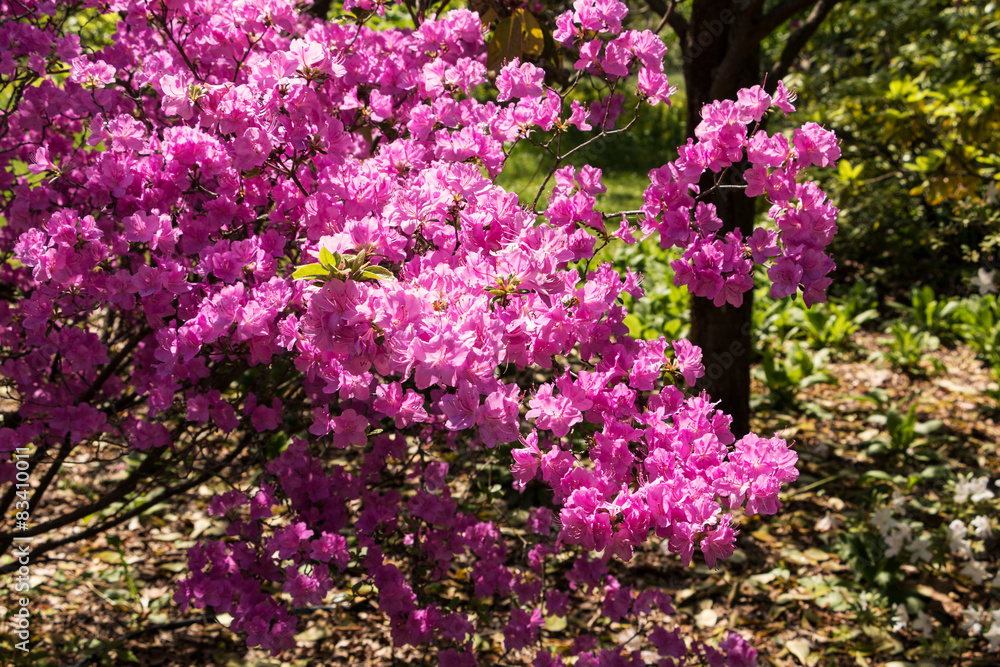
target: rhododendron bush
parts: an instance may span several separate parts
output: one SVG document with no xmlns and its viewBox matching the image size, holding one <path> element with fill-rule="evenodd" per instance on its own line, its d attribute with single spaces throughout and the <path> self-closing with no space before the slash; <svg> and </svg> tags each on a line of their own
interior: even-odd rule
<svg viewBox="0 0 1000 667">
<path fill-rule="evenodd" d="M 840 155 L 833 135 L 814 124 L 770 136 L 759 127 L 765 114 L 793 110 L 783 86 L 771 97 L 758 86 L 704 108 L 702 124 L 675 161 L 651 172 L 641 213 L 597 210 L 601 170 L 571 164 L 572 148 L 560 141 L 571 127 L 601 141 L 624 128 L 643 105 L 667 102 L 672 90 L 663 71 L 664 43 L 652 32 L 623 29 L 626 7 L 615 0 L 579 0 L 552 23 L 553 48 L 574 68 L 569 79 L 555 75 L 553 58 L 516 57 L 487 72 L 489 25 L 465 8 L 422 19 L 417 28 L 373 30 L 365 24 L 385 9 L 371 0 L 347 3 L 354 15 L 336 22 L 317 21 L 288 0 L 124 0 L 70 3 L 0 0 L 2 191 L 0 337 L 3 381 L 18 410 L 4 415 L 0 452 L 33 451 L 33 464 L 54 466 L 77 448 L 101 448 L 169 462 L 175 472 L 221 473 L 196 461 L 244 461 L 251 475 L 214 499 L 209 510 L 228 526 L 228 538 L 195 546 L 175 598 L 178 604 L 232 615 L 232 629 L 273 653 L 294 645 L 297 607 L 370 597 L 384 616 L 395 644 L 423 647 L 433 662 L 462 666 L 500 648 L 480 638 L 501 636 L 506 658 L 544 665 L 642 662 L 639 648 L 618 646 L 596 626 L 576 631 L 546 629 L 546 620 L 573 614 L 574 601 L 596 595 L 605 621 L 633 623 L 643 648 L 669 664 L 690 652 L 711 664 L 752 665 L 756 653 L 734 632 L 718 648 L 690 642 L 653 620 L 673 611 L 664 590 L 634 591 L 610 574 L 609 559 L 625 560 L 654 538 L 686 564 L 697 557 L 712 565 L 734 552 L 737 514 L 775 513 L 781 484 L 796 479 L 796 455 L 781 438 L 735 437 L 710 398 L 687 389 L 704 373 L 700 350 L 686 341 L 634 340 L 624 324 L 623 294 L 642 297 L 641 275 L 593 260 L 598 248 L 651 235 L 684 253 L 674 264 L 677 283 L 718 304 L 740 304 L 760 264 L 775 296 L 801 294 L 807 303 L 823 300 L 833 263 L 824 251 L 835 230 L 836 211 L 802 169 L 828 165 Z M 770 220 L 747 238 L 728 232 L 696 186 L 703 172 L 744 172 L 747 196 L 767 196 Z M 508 156 L 526 141 L 542 146 L 557 158 L 539 197 L 529 202 L 495 185 Z M 101 42 L 78 35 L 96 11 L 118 12 L 117 28 Z M 603 95 L 590 103 L 573 92 L 584 78 Z"/>
</svg>

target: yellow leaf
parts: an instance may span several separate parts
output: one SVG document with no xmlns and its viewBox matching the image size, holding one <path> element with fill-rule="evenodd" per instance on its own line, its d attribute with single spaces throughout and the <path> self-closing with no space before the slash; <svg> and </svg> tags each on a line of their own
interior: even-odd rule
<svg viewBox="0 0 1000 667">
<path fill-rule="evenodd" d="M 102 551 L 95 555 L 97 559 L 109 564 L 115 565 L 120 564 L 123 562 L 121 554 L 115 551 Z"/>
<path fill-rule="evenodd" d="M 469 0 L 468 5 L 471 10 L 476 12 L 480 15 L 481 21 L 483 25 L 488 25 L 499 17 L 491 4 L 488 0 Z"/>
<path fill-rule="evenodd" d="M 545 618 L 545 629 L 551 632 L 559 632 L 563 630 L 567 627 L 567 620 L 565 616 L 560 617 L 552 615 Z"/>
<path fill-rule="evenodd" d="M 542 54 L 544 47 L 544 34 L 539 23 L 531 13 L 521 9 L 516 9 L 510 16 L 499 21 L 496 26 L 488 47 L 487 67 L 489 71 L 498 72 L 504 64 L 516 58 L 523 59 L 536 57 Z"/>
<path fill-rule="evenodd" d="M 519 8 L 516 12 L 522 15 L 523 44 L 524 48 L 523 55 L 529 57 L 537 57 L 541 55 L 544 49 L 544 35 L 541 27 L 536 18 L 529 12 Z"/>
<path fill-rule="evenodd" d="M 786 648 L 805 666 L 811 651 L 811 646 L 809 640 L 798 638 L 786 642 Z"/>
</svg>

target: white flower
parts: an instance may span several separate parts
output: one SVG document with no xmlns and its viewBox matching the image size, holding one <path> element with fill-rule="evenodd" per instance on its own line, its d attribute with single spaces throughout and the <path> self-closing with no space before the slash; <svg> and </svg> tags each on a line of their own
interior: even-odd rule
<svg viewBox="0 0 1000 667">
<path fill-rule="evenodd" d="M 884 537 L 890 533 L 898 524 L 892 517 L 892 508 L 884 507 L 876 511 L 870 519 L 870 523 L 876 527 Z"/>
<path fill-rule="evenodd" d="M 988 489 L 989 481 L 989 477 L 985 476 L 973 479 L 972 472 L 965 475 L 960 475 L 955 487 L 955 494 L 954 498 L 955 502 L 961 504 L 971 499 L 972 502 L 979 502 L 985 500 L 994 498 L 994 493 Z"/>
<path fill-rule="evenodd" d="M 930 541 L 928 538 L 921 538 L 910 543 L 907 548 L 911 554 L 910 562 L 914 563 L 921 560 L 926 561 L 932 561 L 932 555 L 929 549 Z"/>
<path fill-rule="evenodd" d="M 889 547 L 885 552 L 886 558 L 891 558 L 898 555 L 912 534 L 912 530 L 907 526 L 900 524 L 895 532 L 885 539 Z"/>
<path fill-rule="evenodd" d="M 830 512 L 827 512 L 824 517 L 817 521 L 814 529 L 818 532 L 825 532 L 835 530 L 840 526 L 841 522 L 840 518 Z"/>
<path fill-rule="evenodd" d="M 961 570 L 961 574 L 973 580 L 978 585 L 990 577 L 988 571 L 984 568 L 982 564 L 974 560 L 965 563 Z"/>
<path fill-rule="evenodd" d="M 996 275 L 996 271 L 987 269 L 984 267 L 979 267 L 976 277 L 972 278 L 971 283 L 973 286 L 978 288 L 980 294 L 995 293 L 998 289 L 995 281 Z M 994 190 L 995 193 L 995 185 Z"/>
<path fill-rule="evenodd" d="M 988 517 L 980 515 L 973 519 L 970 523 L 976 537 L 983 539 L 988 539 L 993 535 Z"/>
<path fill-rule="evenodd" d="M 984 633 L 983 635 L 989 642 L 989 651 L 995 651 L 1000 649 L 1000 609 L 991 611 L 989 615 L 992 617 L 992 624 L 988 632 Z"/>
<path fill-rule="evenodd" d="M 961 629 L 968 632 L 970 636 L 980 634 L 982 627 L 981 621 L 982 617 L 982 611 L 975 605 L 971 605 L 967 609 L 963 610 L 962 615 L 963 620 L 960 625 Z"/>
<path fill-rule="evenodd" d="M 985 500 L 992 499 L 995 497 L 994 493 L 988 489 L 989 479 L 986 475 L 976 480 L 977 487 L 975 493 L 971 495 L 970 499 L 975 503 Z"/>
<path fill-rule="evenodd" d="M 928 637 L 932 634 L 934 626 L 933 617 L 921 610 L 917 613 L 917 618 L 912 622 L 911 627 L 922 634 L 923 636 Z"/>
<path fill-rule="evenodd" d="M 965 538 L 968 533 L 967 527 L 961 520 L 955 519 L 948 525 L 949 537 L 949 549 L 954 555 L 961 556 L 968 558 L 972 557 L 971 545 Z"/>
<path fill-rule="evenodd" d="M 991 651 L 995 651 L 1000 650 L 1000 622 L 995 621 L 989 630 L 982 636 L 987 639 L 989 643 L 988 650 Z"/>
<path fill-rule="evenodd" d="M 899 632 L 906 628 L 909 623 L 909 616 L 905 604 L 900 603 L 895 606 L 895 613 L 892 619 L 893 625 L 891 629 L 892 632 Z"/>
</svg>

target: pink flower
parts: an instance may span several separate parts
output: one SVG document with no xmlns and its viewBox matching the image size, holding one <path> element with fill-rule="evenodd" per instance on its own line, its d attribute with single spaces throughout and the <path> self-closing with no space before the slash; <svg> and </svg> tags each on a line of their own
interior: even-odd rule
<svg viewBox="0 0 1000 667">
<path fill-rule="evenodd" d="M 103 88 L 114 81 L 116 77 L 116 69 L 104 61 L 99 60 L 92 62 L 85 56 L 79 56 L 71 60 L 71 71 L 69 79 L 74 82 L 79 83 L 86 89 L 96 89 Z"/>
<path fill-rule="evenodd" d="M 788 157 L 788 144 L 783 134 L 779 134 L 769 137 L 766 133 L 761 131 L 754 134 L 750 139 L 747 151 L 748 159 L 755 165 L 762 165 L 766 167 L 780 167 Z"/>
<path fill-rule="evenodd" d="M 278 428 L 281 422 L 282 402 L 275 396 L 270 407 L 264 405 L 260 405 L 254 408 L 251 414 L 251 423 L 256 430 L 262 432 L 273 430 Z"/>
<path fill-rule="evenodd" d="M 788 257 L 780 257 L 768 270 L 768 276 L 773 282 L 770 291 L 771 298 L 782 298 L 796 293 L 803 274 L 803 269 L 792 259 Z"/>
<path fill-rule="evenodd" d="M 747 244 L 750 250 L 754 263 L 763 264 L 770 258 L 780 255 L 780 249 L 778 246 L 778 235 L 776 231 L 758 227 L 747 240 Z"/>
<path fill-rule="evenodd" d="M 511 384 L 490 393 L 476 413 L 476 422 L 479 427 L 479 433 L 485 445 L 491 447 L 500 442 L 510 442 L 519 439 L 519 410 L 520 406 L 518 400 L 519 389 L 517 385 Z"/>
<path fill-rule="evenodd" d="M 534 419 L 537 427 L 543 429 L 551 430 L 556 437 L 564 437 L 568 434 L 571 427 L 584 419 L 582 413 L 564 393 L 554 397 L 554 386 L 548 383 L 543 385 L 529 402 L 530 409 L 525 416 L 529 419 Z"/>
<path fill-rule="evenodd" d="M 186 120 L 192 117 L 194 110 L 188 84 L 179 75 L 163 75 L 160 82 L 163 93 L 162 109 L 166 115 L 178 115 Z"/>
<path fill-rule="evenodd" d="M 543 96 L 543 89 L 544 71 L 531 63 L 521 63 L 518 58 L 514 58 L 503 67 L 497 77 L 496 84 L 499 91 L 497 101 L 501 102 L 516 98 L 535 98 Z"/>
<path fill-rule="evenodd" d="M 717 561 L 727 558 L 733 554 L 735 547 L 735 537 L 738 531 L 734 530 L 730 521 L 726 520 L 708 532 L 700 544 L 706 563 L 710 567 L 714 567 Z"/>
<path fill-rule="evenodd" d="M 510 618 L 503 630 L 506 650 L 517 650 L 527 647 L 537 640 L 538 629 L 545 623 L 540 609 L 533 609 L 530 614 L 518 608 L 512 610 Z"/>
<path fill-rule="evenodd" d="M 457 394 L 446 394 L 441 399 L 441 408 L 447 420 L 447 427 L 451 430 L 462 430 L 470 428 L 474 425 L 479 404 L 479 392 L 471 384 L 464 382 L 459 385 Z"/>
<path fill-rule="evenodd" d="M 688 650 L 687 646 L 677 629 L 668 632 L 661 626 L 657 625 L 650 635 L 650 641 L 656 646 L 659 653 L 661 655 L 679 659 L 686 655 Z"/>
<path fill-rule="evenodd" d="M 313 533 L 304 522 L 297 522 L 289 526 L 277 529 L 274 535 L 269 542 L 267 549 L 269 553 L 273 553 L 280 559 L 284 560 L 292 557 L 299 549 L 300 544 L 311 537 Z"/>
<path fill-rule="evenodd" d="M 333 562 L 342 572 L 351 558 L 348 551 L 346 539 L 341 535 L 332 534 L 323 532 L 321 536 L 313 540 L 310 546 L 311 549 L 309 558 L 323 562 Z"/>
<path fill-rule="evenodd" d="M 366 429 L 368 425 L 368 420 L 352 409 L 347 409 L 339 416 L 331 420 L 334 434 L 332 443 L 339 448 L 345 448 L 351 445 L 361 447 L 367 442 Z"/>
<path fill-rule="evenodd" d="M 814 122 L 810 122 L 793 131 L 793 143 L 796 153 L 796 162 L 802 167 L 813 165 L 824 167 L 839 159 L 841 154 L 835 135 L 832 131 L 826 130 Z"/>
<path fill-rule="evenodd" d="M 787 114 L 794 112 L 795 108 L 791 103 L 795 99 L 795 95 L 790 93 L 785 87 L 782 81 L 778 81 L 777 88 L 773 96 L 773 104 Z"/>
<path fill-rule="evenodd" d="M 670 85 L 666 75 L 647 68 L 643 68 L 639 70 L 638 79 L 638 87 L 640 92 L 645 95 L 650 105 L 654 106 L 661 102 L 665 102 L 669 105 L 669 99 L 675 90 Z"/>
<path fill-rule="evenodd" d="M 514 476 L 514 487 L 522 493 L 528 482 L 535 478 L 542 458 L 537 441 L 537 432 L 532 431 L 526 439 L 521 440 L 523 447 L 511 450 L 514 461 L 511 469 Z"/>
<path fill-rule="evenodd" d="M 703 376 L 705 371 L 702 361 L 702 352 L 699 347 L 694 345 L 686 339 L 681 339 L 673 342 L 673 346 L 675 354 L 675 362 L 682 375 L 689 386 L 694 386 L 699 378 Z"/>
<path fill-rule="evenodd" d="M 758 653 L 743 636 L 730 630 L 726 638 L 718 645 L 726 654 L 726 663 L 728 667 L 757 667 L 757 661 Z"/>
<path fill-rule="evenodd" d="M 740 115 L 741 121 L 745 123 L 751 120 L 759 123 L 772 103 L 771 97 L 759 86 L 754 86 L 748 89 L 741 89 L 738 93 L 737 111 Z"/>
</svg>

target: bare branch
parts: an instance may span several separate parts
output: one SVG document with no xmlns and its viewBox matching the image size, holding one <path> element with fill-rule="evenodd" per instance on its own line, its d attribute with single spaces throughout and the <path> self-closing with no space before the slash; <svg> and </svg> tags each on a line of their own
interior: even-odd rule
<svg viewBox="0 0 1000 667">
<path fill-rule="evenodd" d="M 669 24 L 680 40 L 682 45 L 682 49 L 689 27 L 688 22 L 683 15 L 676 11 L 676 6 L 683 0 L 672 0 L 668 3 L 663 0 L 647 0 L 648 6 L 657 14 L 662 17 L 662 21 L 655 32 L 659 33 L 664 23 Z"/>
<path fill-rule="evenodd" d="M 786 22 L 792 18 L 798 13 L 816 2 L 816 0 L 785 0 L 761 18 L 757 25 L 756 39 L 758 43 L 769 35 Z"/>
<path fill-rule="evenodd" d="M 821 0 L 815 6 L 807 19 L 788 39 L 777 62 L 772 66 L 767 75 L 767 83 L 766 88 L 769 92 L 773 92 L 779 82 L 788 72 L 792 64 L 833 8 L 843 0 Z"/>
<path fill-rule="evenodd" d="M 31 549 L 33 559 L 62 546 L 97 536 L 126 521 L 145 512 L 155 505 L 169 498 L 177 496 L 198 486 L 221 472 L 231 464 L 244 450 L 249 441 L 249 437 L 245 437 L 225 459 L 209 465 L 196 477 L 182 484 L 167 488 L 161 493 L 132 509 L 63 538 L 47 541 Z M 15 560 L 0 567 L 0 574 L 6 574 L 17 569 L 19 561 Z"/>
<path fill-rule="evenodd" d="M 29 537 L 49 532 L 105 509 L 112 504 L 122 500 L 137 487 L 139 481 L 152 472 L 166 448 L 162 447 L 151 451 L 137 468 L 109 492 L 97 500 L 44 523 L 29 527 L 24 531 L 19 532 L 19 536 Z"/>
</svg>

